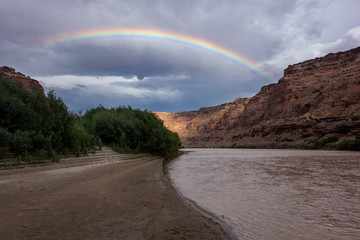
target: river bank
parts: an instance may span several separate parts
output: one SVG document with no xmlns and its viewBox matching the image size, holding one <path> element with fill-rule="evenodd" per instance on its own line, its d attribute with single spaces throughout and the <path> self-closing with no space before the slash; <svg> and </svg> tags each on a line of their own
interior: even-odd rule
<svg viewBox="0 0 360 240">
<path fill-rule="evenodd" d="M 105 149 L 101 152 L 87 157 L 71 159 L 64 159 L 57 163 L 41 166 L 20 168 L 0 171 L 0 235 L 5 239 L 231 239 L 230 234 L 224 231 L 222 226 L 209 216 L 205 216 L 193 208 L 190 203 L 183 200 L 167 180 L 162 171 L 162 159 L 149 155 L 143 154 L 133 155 L 116 153 L 109 149 Z"/>
</svg>

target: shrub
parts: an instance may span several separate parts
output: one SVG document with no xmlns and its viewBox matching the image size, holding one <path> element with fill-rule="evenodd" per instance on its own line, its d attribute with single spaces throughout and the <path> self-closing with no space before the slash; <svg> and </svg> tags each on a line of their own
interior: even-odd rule
<svg viewBox="0 0 360 240">
<path fill-rule="evenodd" d="M 62 153 L 67 153 L 69 149 L 73 151 L 76 149 L 76 145 L 80 145 L 82 151 L 87 153 L 87 149 L 93 142 L 89 141 L 89 137 L 87 131 L 83 128 L 79 135 L 78 126 L 74 126 L 76 117 L 74 114 L 70 113 L 61 98 L 57 97 L 53 91 L 50 91 L 47 96 L 39 92 L 33 93 L 23 89 L 21 85 L 5 79 L 0 78 L 0 141 L 2 154 L 9 152 L 13 153 L 15 157 L 30 159 L 32 155 L 36 158 L 46 158 L 56 160 L 58 155 Z"/>
<path fill-rule="evenodd" d="M 339 150 L 346 150 L 359 151 L 360 149 L 360 136 L 358 135 L 352 140 L 347 140 L 339 141 L 339 137 L 337 136 L 332 136 L 319 141 L 320 140 L 314 140 L 307 142 L 309 143 L 295 145 L 295 148 L 302 149 L 318 149 Z"/>
<path fill-rule="evenodd" d="M 87 111 L 83 117 L 84 125 L 89 133 L 93 133 L 100 141 L 100 147 L 104 143 L 113 147 L 116 151 L 123 152 L 131 152 L 135 153 L 142 152 L 146 152 L 159 155 L 168 158 L 175 156 L 181 144 L 178 135 L 165 128 L 162 121 L 156 117 L 152 112 L 137 110 L 130 107 L 121 107 L 109 109 L 106 109 L 100 106 L 98 108 Z"/>
<path fill-rule="evenodd" d="M 142 111 L 126 107 L 107 109 L 101 106 L 90 110 L 82 117 L 68 111 L 67 106 L 52 90 L 46 96 L 41 93 L 32 93 L 24 89 L 18 84 L 5 79 L 0 79 L 0 142 L 2 155 L 9 151 L 19 158 L 33 159 L 33 155 L 37 159 L 45 157 L 57 162 L 61 153 L 67 155 L 71 152 L 76 155 L 87 154 L 89 150 L 96 149 L 97 144 L 101 150 L 103 143 L 113 146 L 120 151 L 127 152 L 146 152 L 156 154 L 168 158 L 175 156 L 181 144 L 178 135 L 165 128 L 162 121 L 149 111 Z"/>
</svg>

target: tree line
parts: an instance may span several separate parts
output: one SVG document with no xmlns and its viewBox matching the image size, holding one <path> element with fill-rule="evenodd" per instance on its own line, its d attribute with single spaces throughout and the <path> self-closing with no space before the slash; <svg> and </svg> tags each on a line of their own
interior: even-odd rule
<svg viewBox="0 0 360 240">
<path fill-rule="evenodd" d="M 51 90 L 46 96 L 41 92 L 30 92 L 23 88 L 21 84 L 0 77 L 0 158 L 10 158 L 28 162 L 39 161 L 46 159 L 57 161 L 61 155 L 76 155 L 85 154 L 96 149 L 101 148 L 103 144 L 109 145 L 118 151 L 135 153 L 146 152 L 161 156 L 165 158 L 170 158 L 176 155 L 181 144 L 177 134 L 165 128 L 162 121 L 155 116 L 152 112 L 140 110 L 122 106 L 117 108 L 107 109 L 101 106 L 87 111 L 83 116 L 69 111 L 63 100 Z"/>
</svg>

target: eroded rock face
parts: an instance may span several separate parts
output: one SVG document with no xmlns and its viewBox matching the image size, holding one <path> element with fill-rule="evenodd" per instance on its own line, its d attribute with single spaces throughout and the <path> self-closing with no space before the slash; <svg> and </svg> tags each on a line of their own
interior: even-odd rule
<svg viewBox="0 0 360 240">
<path fill-rule="evenodd" d="M 168 128 L 179 133 L 184 146 L 190 147 L 213 146 L 230 146 L 234 144 L 254 144 L 267 145 L 281 142 L 285 140 L 290 140 L 296 143 L 336 135 L 343 139 L 352 138 L 360 133 L 360 47 L 343 52 L 332 53 L 322 57 L 288 66 L 284 71 L 284 76 L 277 83 L 262 87 L 258 94 L 250 98 L 238 98 L 233 102 L 207 108 L 202 108 L 197 111 L 170 113 L 156 113 Z"/>
<path fill-rule="evenodd" d="M 38 81 L 33 79 L 28 76 L 26 76 L 23 74 L 19 72 L 16 72 L 15 69 L 5 66 L 1 67 L 0 68 L 0 75 L 1 77 L 9 79 L 13 81 L 20 82 L 24 88 L 32 92 L 39 91 L 43 93 L 44 95 L 44 90 L 43 88 Z"/>
</svg>

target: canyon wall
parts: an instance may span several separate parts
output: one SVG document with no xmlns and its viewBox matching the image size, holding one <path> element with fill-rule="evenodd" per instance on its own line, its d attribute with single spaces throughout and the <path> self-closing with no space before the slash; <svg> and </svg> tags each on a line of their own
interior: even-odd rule
<svg viewBox="0 0 360 240">
<path fill-rule="evenodd" d="M 249 98 L 239 98 L 232 102 L 213 107 L 201 108 L 197 111 L 190 111 L 174 113 L 156 113 L 159 118 L 163 120 L 166 127 L 178 133 L 185 147 L 194 147 L 231 146 L 233 145 L 252 144 L 267 146 L 284 142 L 300 143 L 315 139 L 319 139 L 334 135 L 338 136 L 342 139 L 352 138 L 360 133 L 360 47 L 343 52 L 332 53 L 320 58 L 313 59 L 289 66 L 284 71 L 284 76 L 277 83 L 262 87 L 258 94 Z"/>
<path fill-rule="evenodd" d="M 19 72 L 16 72 L 15 69 L 5 66 L 1 67 L 0 68 L 0 77 L 2 77 L 10 80 L 15 82 L 19 82 L 24 88 L 32 92 L 39 91 L 43 93 L 44 95 L 44 90 L 40 83 L 36 80 L 33 79 L 28 76 L 26 76 L 23 74 Z"/>
</svg>

